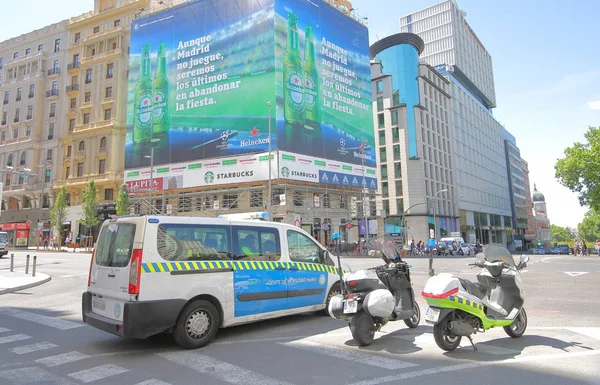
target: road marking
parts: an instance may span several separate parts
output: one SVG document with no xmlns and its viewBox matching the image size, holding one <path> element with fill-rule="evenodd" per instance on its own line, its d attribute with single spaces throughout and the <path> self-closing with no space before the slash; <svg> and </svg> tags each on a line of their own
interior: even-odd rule
<svg viewBox="0 0 600 385">
<path fill-rule="evenodd" d="M 77 275 L 63 275 L 58 277 L 62 278 L 67 278 L 74 277 Z"/>
<path fill-rule="evenodd" d="M 512 364 L 526 362 L 542 361 L 558 359 L 568 359 L 578 357 L 600 355 L 600 350 L 587 351 L 572 353 L 564 353 L 522 357 L 511 358 L 498 361 L 486 361 L 474 362 L 456 365 L 445 366 L 433 368 L 410 372 L 406 372 L 395 375 L 386 376 L 353 383 L 346 385 L 377 385 L 392 382 L 442 373 L 491 366 Z"/>
<path fill-rule="evenodd" d="M 80 371 L 68 374 L 68 376 L 80 381 L 84 383 L 87 383 L 103 379 L 120 374 L 124 373 L 129 371 L 129 370 L 119 366 L 111 364 L 99 366 L 93 368 Z"/>
<path fill-rule="evenodd" d="M 580 276 L 583 275 L 588 274 L 588 272 L 563 272 L 566 274 L 572 277 Z"/>
<path fill-rule="evenodd" d="M 173 352 L 169 353 L 160 353 L 156 355 L 172 362 L 210 376 L 224 382 L 239 385 L 292 385 L 291 383 L 274 379 L 252 371 L 194 352 Z"/>
<path fill-rule="evenodd" d="M 12 330 L 10 329 L 0 327 L 0 333 L 9 332 Z"/>
<path fill-rule="evenodd" d="M 24 340 L 32 338 L 33 337 L 23 334 L 16 334 L 18 335 L 13 335 L 2 337 L 0 337 L 0 344 L 8 343 L 13 342 Z"/>
<path fill-rule="evenodd" d="M 598 327 L 576 327 L 572 328 L 568 328 L 567 330 L 590 337 L 594 339 L 600 340 L 600 328 Z"/>
<path fill-rule="evenodd" d="M 363 364 L 390 370 L 395 370 L 418 366 L 417 364 L 390 358 L 380 355 L 372 353 L 367 353 L 362 351 L 346 349 L 338 347 L 325 345 L 306 339 L 279 344 L 289 347 L 296 348 L 333 357 L 359 364 Z"/>
<path fill-rule="evenodd" d="M 38 359 L 34 362 L 40 363 L 48 367 L 53 367 L 68 363 L 74 362 L 90 358 L 90 356 L 80 353 L 76 351 L 66 353 Z"/>
<path fill-rule="evenodd" d="M 0 314 L 7 315 L 12 317 L 29 321 L 61 330 L 67 330 L 77 328 L 84 326 L 83 324 L 76 323 L 71 321 L 67 321 L 59 318 L 51 317 L 31 312 L 18 310 L 14 309 L 0 309 Z"/>
<path fill-rule="evenodd" d="M 23 368 L 0 371 L 0 379 L 4 379 L 8 380 L 12 383 L 19 384 L 37 384 L 60 385 L 77 385 L 76 383 L 56 375 L 39 367 L 27 367 Z"/>
<path fill-rule="evenodd" d="M 144 381 L 136 384 L 134 385 L 170 385 L 172 384 L 159 380 L 155 379 L 151 379 L 151 380 Z"/>
<path fill-rule="evenodd" d="M 39 343 L 28 345 L 17 347 L 10 349 L 13 353 L 20 355 L 48 349 L 53 348 L 58 346 L 58 345 L 48 342 L 43 342 Z"/>
</svg>

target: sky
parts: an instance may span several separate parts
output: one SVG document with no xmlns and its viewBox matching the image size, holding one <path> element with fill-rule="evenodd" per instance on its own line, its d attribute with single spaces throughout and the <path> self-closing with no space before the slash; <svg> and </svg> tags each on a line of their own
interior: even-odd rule
<svg viewBox="0 0 600 385">
<path fill-rule="evenodd" d="M 530 181 L 545 195 L 549 218 L 555 225 L 576 227 L 588 209 L 580 206 L 576 194 L 561 186 L 555 179 L 554 163 L 564 155 L 564 148 L 584 139 L 584 134 L 588 127 L 600 125 L 600 56 L 595 33 L 591 33 L 600 13 L 600 0 L 578 0 L 576 6 L 566 6 L 563 0 L 504 0 L 500 1 L 458 0 L 459 7 L 467 14 L 466 19 L 492 57 L 496 90 L 497 108 L 493 109 L 495 117 L 515 136 L 523 158 L 529 163 Z M 54 0 L 50 2 L 35 0 L 19 0 L 19 6 L 0 13 L 0 42 L 50 24 L 93 10 L 93 0 Z M 400 17 L 440 2 L 439 0 L 352 0 L 353 6 L 362 16 L 367 17 L 371 42 L 398 32 Z"/>
</svg>

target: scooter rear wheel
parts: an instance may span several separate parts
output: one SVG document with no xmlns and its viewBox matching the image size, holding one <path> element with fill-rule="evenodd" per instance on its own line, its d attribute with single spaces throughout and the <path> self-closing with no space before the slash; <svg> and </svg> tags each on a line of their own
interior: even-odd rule
<svg viewBox="0 0 600 385">
<path fill-rule="evenodd" d="M 415 311 L 412 317 L 408 319 L 405 319 L 404 322 L 409 328 L 414 328 L 418 327 L 419 323 L 420 323 L 421 315 L 419 306 L 415 300 L 414 305 L 414 309 Z"/>
<path fill-rule="evenodd" d="M 527 327 L 527 315 L 525 309 L 522 307 L 512 324 L 504 327 L 505 332 L 512 338 L 517 338 L 521 337 L 524 333 Z"/>
<path fill-rule="evenodd" d="M 371 344 L 374 338 L 375 328 L 373 318 L 368 314 L 364 311 L 361 311 L 352 317 L 350 324 L 350 329 L 353 337 L 356 342 L 361 346 L 367 346 Z"/>
<path fill-rule="evenodd" d="M 462 337 L 452 334 L 449 330 L 448 326 L 450 321 L 446 318 L 439 323 L 434 325 L 433 329 L 433 333 L 436 344 L 443 350 L 448 351 L 452 351 L 456 349 L 460 344 Z"/>
</svg>

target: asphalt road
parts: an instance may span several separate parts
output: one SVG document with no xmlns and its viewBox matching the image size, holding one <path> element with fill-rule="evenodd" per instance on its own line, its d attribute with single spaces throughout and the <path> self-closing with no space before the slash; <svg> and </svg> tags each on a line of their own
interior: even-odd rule
<svg viewBox="0 0 600 385">
<path fill-rule="evenodd" d="M 61 385 L 84 384 L 160 385 L 215 384 L 265 385 L 316 384 L 447 384 L 600 384 L 600 311 L 596 297 L 600 291 L 600 257 L 578 258 L 571 256 L 533 256 L 524 275 L 529 328 L 521 339 L 510 339 L 501 328 L 473 336 L 480 351 L 474 352 L 467 340 L 453 353 L 444 353 L 434 343 L 430 326 L 423 324 L 411 331 L 401 322 L 388 323 L 369 348 L 357 348 L 346 324 L 320 315 L 307 314 L 221 330 L 213 344 L 196 351 L 180 350 L 168 336 L 157 336 L 145 341 L 125 341 L 81 323 L 80 299 L 87 282 L 89 255 L 69 253 L 40 254 L 38 271 L 51 275 L 50 283 L 24 291 L 0 296 L 0 385 L 43 384 Z M 434 262 L 436 272 L 452 272 L 466 278 L 474 278 L 477 271 L 466 266 L 470 258 L 441 259 Z M 427 259 L 410 259 L 416 293 L 420 293 L 428 277 Z M 353 269 L 376 265 L 375 259 L 346 259 Z M 8 259 L 1 259 L 0 269 L 8 269 Z M 426 304 L 419 298 L 423 313 Z"/>
</svg>

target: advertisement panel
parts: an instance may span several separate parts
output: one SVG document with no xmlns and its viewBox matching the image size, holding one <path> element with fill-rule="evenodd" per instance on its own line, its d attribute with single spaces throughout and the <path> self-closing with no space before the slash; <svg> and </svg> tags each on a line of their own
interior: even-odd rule
<svg viewBox="0 0 600 385">
<path fill-rule="evenodd" d="M 198 1 L 135 20 L 132 25 L 128 93 L 128 109 L 125 170 L 149 166 L 150 145 L 154 147 L 154 165 L 160 165 L 268 151 L 268 101 L 272 101 L 275 93 L 273 15 L 273 0 L 215 0 L 211 1 Z"/>
<path fill-rule="evenodd" d="M 277 79 L 277 145 L 281 150 L 354 164 L 361 164 L 364 155 L 366 166 L 374 167 L 376 163 L 374 144 L 369 46 L 368 31 L 366 27 L 341 13 L 321 0 L 275 0 L 275 55 Z M 360 145 L 366 140 L 364 151 Z"/>
</svg>

